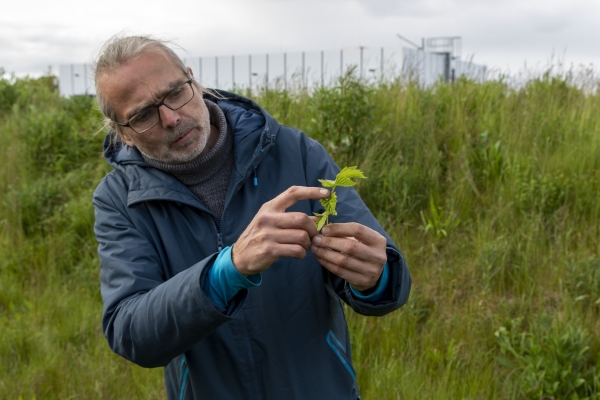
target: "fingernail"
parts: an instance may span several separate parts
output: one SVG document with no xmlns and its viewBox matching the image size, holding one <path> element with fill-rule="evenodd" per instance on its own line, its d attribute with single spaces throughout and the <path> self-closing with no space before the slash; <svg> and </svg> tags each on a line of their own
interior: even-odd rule
<svg viewBox="0 0 600 400">
<path fill-rule="evenodd" d="M 313 245 L 310 248 L 313 253 L 317 252 L 319 248 L 317 246 Z"/>
<path fill-rule="evenodd" d="M 320 189 L 320 193 L 323 195 L 328 195 L 329 193 L 330 192 L 326 189 Z"/>
<path fill-rule="evenodd" d="M 325 234 L 329 234 L 330 228 L 328 227 L 323 227 L 322 229 L 322 233 Z"/>
<path fill-rule="evenodd" d="M 315 236 L 313 239 L 313 243 L 317 245 L 319 245 L 321 243 L 322 239 L 320 236 Z"/>
</svg>

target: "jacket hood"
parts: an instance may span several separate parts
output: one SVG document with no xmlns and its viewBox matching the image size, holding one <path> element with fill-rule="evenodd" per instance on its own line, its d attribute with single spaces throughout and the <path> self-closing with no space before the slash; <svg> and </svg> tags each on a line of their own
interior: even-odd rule
<svg viewBox="0 0 600 400">
<path fill-rule="evenodd" d="M 203 98 L 214 102 L 221 108 L 233 133 L 234 147 L 234 161 L 236 170 L 241 174 L 247 168 L 250 161 L 254 161 L 254 165 L 260 161 L 257 152 L 262 153 L 274 143 L 280 126 L 276 120 L 254 101 L 239 95 L 222 90 L 210 89 L 208 93 L 203 93 Z M 120 141 L 114 142 L 110 139 L 114 134 L 114 130 L 106 136 L 103 147 L 104 156 L 107 162 L 116 169 L 123 171 L 126 166 L 131 164 L 145 167 L 152 168 L 145 160 L 137 148 L 131 147 Z"/>
<path fill-rule="evenodd" d="M 275 119 L 253 101 L 233 93 L 217 90 L 212 90 L 202 97 L 212 101 L 222 109 L 233 134 L 234 147 L 234 164 L 227 191 L 226 202 L 239 187 L 242 182 L 253 172 L 273 145 L 280 128 Z M 104 156 L 108 163 L 113 166 L 115 170 L 127 177 L 128 185 L 128 206 L 139 202 L 158 199 L 168 199 L 201 208 L 206 209 L 186 186 L 168 173 L 154 168 L 145 161 L 138 149 L 129 146 L 121 142 L 111 143 L 110 133 L 105 139 L 104 148 Z"/>
</svg>

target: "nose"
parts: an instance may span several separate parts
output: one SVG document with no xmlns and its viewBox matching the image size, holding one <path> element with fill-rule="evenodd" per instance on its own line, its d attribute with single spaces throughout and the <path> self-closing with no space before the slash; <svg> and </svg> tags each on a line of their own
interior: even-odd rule
<svg viewBox="0 0 600 400">
<path fill-rule="evenodd" d="M 172 128 L 178 125 L 181 119 L 181 118 L 178 112 L 170 109 L 163 105 L 159 107 L 160 118 L 162 126 L 167 129 Z"/>
</svg>

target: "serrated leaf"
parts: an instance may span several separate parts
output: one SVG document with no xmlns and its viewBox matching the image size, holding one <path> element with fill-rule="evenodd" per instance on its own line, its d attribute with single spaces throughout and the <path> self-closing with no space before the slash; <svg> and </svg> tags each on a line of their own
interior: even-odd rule
<svg viewBox="0 0 600 400">
<path fill-rule="evenodd" d="M 338 174 L 336 178 L 340 178 L 359 179 L 366 179 L 366 177 L 363 173 L 363 172 L 358 169 L 357 170 L 357 166 L 352 166 L 350 167 L 344 167 Z"/>
<path fill-rule="evenodd" d="M 337 205 L 337 195 L 335 192 L 336 187 L 348 187 L 355 186 L 356 182 L 352 179 L 365 179 L 366 177 L 355 165 L 350 167 L 344 167 L 336 176 L 335 180 L 319 179 L 319 181 L 323 187 L 327 187 L 332 188 L 330 195 L 327 199 L 321 199 L 320 203 L 325 209 L 325 213 L 322 214 L 314 213 L 319 219 L 317 222 L 317 226 L 319 230 L 323 227 L 325 223 L 328 219 L 329 215 L 337 215 L 336 207 Z"/>
<path fill-rule="evenodd" d="M 336 183 L 335 181 L 331 180 L 323 179 L 319 179 L 319 181 L 322 185 L 324 187 L 335 187 Z"/>
<path fill-rule="evenodd" d="M 333 191 L 330 196 L 331 197 L 329 197 L 325 199 L 321 199 L 320 202 L 323 206 L 324 207 L 326 212 L 330 215 L 337 215 L 336 207 L 337 203 L 337 194 Z"/>
<path fill-rule="evenodd" d="M 344 187 L 350 187 L 356 185 L 356 182 L 353 181 L 349 178 L 344 177 L 340 177 L 338 176 L 335 181 L 335 186 Z"/>
<path fill-rule="evenodd" d="M 325 224 L 327 220 L 328 214 L 326 211 L 325 214 L 324 212 L 316 223 L 317 226 L 317 230 L 320 231 L 323 227 Z"/>
</svg>

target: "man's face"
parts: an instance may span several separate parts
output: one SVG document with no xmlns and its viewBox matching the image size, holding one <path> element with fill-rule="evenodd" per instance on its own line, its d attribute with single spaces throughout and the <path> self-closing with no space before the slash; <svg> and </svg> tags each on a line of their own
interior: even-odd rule
<svg viewBox="0 0 600 400">
<path fill-rule="evenodd" d="M 177 110 L 172 110 L 163 105 L 159 107 L 160 121 L 157 125 L 140 135 L 128 127 L 118 127 L 120 138 L 130 146 L 135 147 L 147 157 L 167 163 L 175 164 L 190 161 L 207 152 L 216 140 L 218 133 L 212 127 L 212 138 L 209 114 L 199 90 L 194 86 L 194 97 L 188 104 Z M 116 113 L 116 121 L 123 123 L 129 120 L 136 112 L 144 107 L 159 102 L 168 91 L 187 80 L 186 74 L 162 53 L 149 53 L 141 56 L 123 65 L 110 74 L 100 77 L 100 89 L 108 103 Z"/>
</svg>

